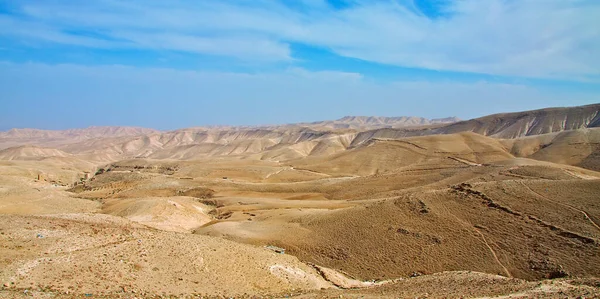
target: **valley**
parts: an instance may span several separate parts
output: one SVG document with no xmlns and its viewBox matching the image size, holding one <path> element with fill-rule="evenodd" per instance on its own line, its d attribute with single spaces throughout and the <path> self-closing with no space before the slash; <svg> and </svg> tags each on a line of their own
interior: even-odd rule
<svg viewBox="0 0 600 299">
<path fill-rule="evenodd" d="M 167 132 L 138 128 L 96 128 L 62 131 L 15 129 L 0 134 L 0 297 L 20 298 L 24 296 L 78 298 L 88 295 L 101 298 L 194 296 L 250 298 L 367 298 L 424 297 L 513 298 L 600 297 L 600 104 L 579 107 L 556 108 L 488 116 L 472 120 L 444 119 L 347 117 L 334 121 L 258 127 L 191 128 Z"/>
</svg>

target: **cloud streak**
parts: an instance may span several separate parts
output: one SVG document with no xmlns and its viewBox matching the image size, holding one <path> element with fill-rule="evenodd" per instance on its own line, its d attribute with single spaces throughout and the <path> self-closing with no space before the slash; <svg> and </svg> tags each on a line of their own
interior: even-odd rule
<svg viewBox="0 0 600 299">
<path fill-rule="evenodd" d="M 129 125 L 168 129 L 214 124 L 231 125 L 246 125 L 288 123 L 339 118 L 346 115 L 372 115 L 389 116 L 416 115 L 431 118 L 458 116 L 465 119 L 493 113 L 524 110 L 553 106 L 590 104 L 598 100 L 594 92 L 563 93 L 524 85 L 482 82 L 468 83 L 416 81 L 375 82 L 356 73 L 334 72 L 314 72 L 299 68 L 293 68 L 282 71 L 255 73 L 214 72 L 119 66 L 97 66 L 0 63 L 0 128 L 31 127 L 58 129 L 99 125 Z"/>
<path fill-rule="evenodd" d="M 241 60 L 256 62 L 277 62 L 293 60 L 290 43 L 299 43 L 325 48 L 339 55 L 390 65 L 446 71 L 455 71 L 510 76 L 589 81 L 600 81 L 600 23 L 596 20 L 600 12 L 600 2 L 593 0 L 485 0 L 466 0 L 442 1 L 443 5 L 438 8 L 440 17 L 431 17 L 421 11 L 410 1 L 352 1 L 352 5 L 339 9 L 318 0 L 304 1 L 292 8 L 283 1 L 180 1 L 168 2 L 152 0 L 140 2 L 107 0 L 76 2 L 61 0 L 46 1 L 20 1 L 15 13 L 0 15 L 0 34 L 22 40 L 51 42 L 61 44 L 114 49 L 132 48 L 169 50 L 230 57 Z"/>
</svg>

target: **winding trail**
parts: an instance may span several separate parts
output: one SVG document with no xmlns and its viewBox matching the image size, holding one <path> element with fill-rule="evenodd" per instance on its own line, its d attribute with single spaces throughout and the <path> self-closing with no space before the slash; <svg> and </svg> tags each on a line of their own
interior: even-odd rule
<svg viewBox="0 0 600 299">
<path fill-rule="evenodd" d="M 600 231 L 600 225 L 591 219 L 591 217 L 583 210 L 579 209 L 576 207 L 569 204 L 564 203 L 553 200 L 545 196 L 534 190 L 526 184 L 523 182 L 518 182 L 521 184 L 525 187 L 531 192 L 537 195 L 538 197 L 550 202 L 563 206 L 580 213 L 590 222 L 590 224 Z"/>
</svg>

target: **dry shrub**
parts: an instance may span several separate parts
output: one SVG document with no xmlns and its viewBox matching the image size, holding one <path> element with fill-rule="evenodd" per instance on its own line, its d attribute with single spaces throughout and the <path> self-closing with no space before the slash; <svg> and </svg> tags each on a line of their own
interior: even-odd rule
<svg viewBox="0 0 600 299">
<path fill-rule="evenodd" d="M 197 187 L 184 191 L 183 190 L 180 194 L 184 196 L 188 196 L 203 199 L 208 199 L 213 197 L 215 191 L 211 189 L 203 187 Z"/>
<path fill-rule="evenodd" d="M 91 188 L 85 185 L 77 185 L 67 190 L 66 191 L 74 193 L 81 193 L 86 191 L 90 191 L 91 189 Z"/>
</svg>

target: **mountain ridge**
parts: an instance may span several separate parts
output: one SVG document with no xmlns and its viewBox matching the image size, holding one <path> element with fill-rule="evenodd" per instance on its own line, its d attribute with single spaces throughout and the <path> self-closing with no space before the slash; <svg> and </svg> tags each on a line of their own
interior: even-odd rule
<svg viewBox="0 0 600 299">
<path fill-rule="evenodd" d="M 368 145 L 371 140 L 380 139 L 400 139 L 410 137 L 453 134 L 469 132 L 500 139 L 513 139 L 597 127 L 600 123 L 600 103 L 578 107 L 550 108 L 520 112 L 495 114 L 474 119 L 456 122 L 432 124 L 432 120 L 421 122 L 425 118 L 407 117 L 383 117 L 347 116 L 335 121 L 327 121 L 308 124 L 295 124 L 267 127 L 188 128 L 164 132 L 136 127 L 94 127 L 61 131 L 53 131 L 29 129 L 17 129 L 0 133 L 0 149 L 7 149 L 27 145 L 59 150 L 72 155 L 81 156 L 90 160 L 107 162 L 135 158 L 166 159 L 199 159 L 208 157 L 237 156 L 248 159 L 283 161 L 311 156 L 329 155 L 354 148 Z M 11 150 L 6 156 L 12 159 L 31 158 L 37 153 L 42 156 L 54 153 L 49 150 L 26 150 Z M 405 124 L 414 122 L 415 126 L 395 127 L 389 124 Z M 442 121 L 454 121 L 456 118 L 447 118 Z"/>
<path fill-rule="evenodd" d="M 599 276 L 600 208 L 597 201 L 600 188 L 600 127 L 595 127 L 599 107 L 593 106 L 495 115 L 461 122 L 393 128 L 382 118 L 349 118 L 344 121 L 363 127 L 362 123 L 373 123 L 378 129 L 327 128 L 330 124 L 242 128 L 190 128 L 166 132 L 116 128 L 105 128 L 65 132 L 13 131 L 13 138 L 0 138 L 0 145 L 23 144 L 0 150 L 0 228 L 8 245 L 0 247 L 0 282 L 3 294 L 20 294 L 36 285 L 48 295 L 97 296 L 112 298 L 161 294 L 172 297 L 202 294 L 229 297 L 275 297 L 305 295 L 297 298 L 332 297 L 330 292 L 367 292 L 370 298 L 397 298 L 406 285 L 418 285 L 414 298 L 441 287 L 432 280 L 421 286 L 418 279 L 451 275 L 444 289 L 456 286 L 456 271 L 487 273 L 494 281 L 474 281 L 472 276 L 464 277 L 460 293 L 473 297 L 499 297 L 496 291 L 475 296 L 472 287 L 503 285 L 512 296 L 540 295 L 540 284 L 563 286 L 576 277 L 595 284 Z M 549 296 L 598 297 L 599 288 L 581 292 L 557 290 Z M 514 287 L 527 280 L 535 284 L 533 293 L 519 293 Z M 501 278 L 515 279 L 516 284 L 504 285 Z M 389 296 L 381 296 L 380 289 L 389 287 Z"/>
</svg>

